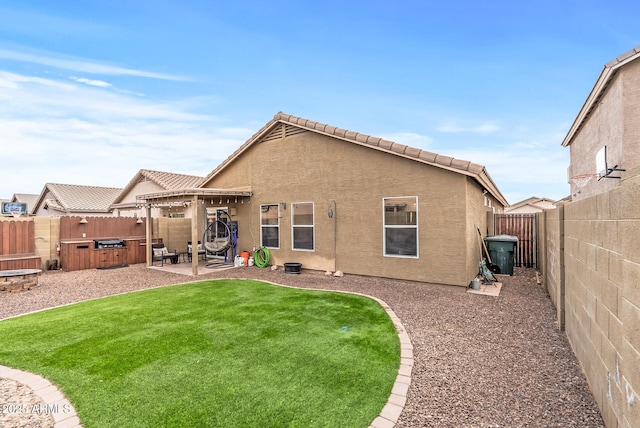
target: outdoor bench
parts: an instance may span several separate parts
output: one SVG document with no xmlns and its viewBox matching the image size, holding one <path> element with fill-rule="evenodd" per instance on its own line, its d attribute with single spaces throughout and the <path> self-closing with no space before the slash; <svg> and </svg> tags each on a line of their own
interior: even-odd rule
<svg viewBox="0 0 640 428">
<path fill-rule="evenodd" d="M 41 269 L 42 265 L 41 257 L 35 254 L 31 253 L 32 254 L 20 254 L 0 255 L 0 270 L 27 269 Z"/>
</svg>

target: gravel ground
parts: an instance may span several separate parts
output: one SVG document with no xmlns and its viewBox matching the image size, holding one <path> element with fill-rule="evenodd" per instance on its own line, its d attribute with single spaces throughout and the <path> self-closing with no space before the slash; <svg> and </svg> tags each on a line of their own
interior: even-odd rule
<svg viewBox="0 0 640 428">
<path fill-rule="evenodd" d="M 197 280 L 213 278 L 255 278 L 300 287 L 352 291 L 375 296 L 385 301 L 402 321 L 411 338 L 414 348 L 414 368 L 406 405 L 396 427 L 604 427 L 600 413 L 566 337 L 555 325 L 555 311 L 543 286 L 537 284 L 534 269 L 517 269 L 513 277 L 500 276 L 503 286 L 499 298 L 466 293 L 464 288 L 360 276 L 327 277 L 319 273 L 285 274 L 282 269 L 274 271 L 252 267 L 218 271 L 200 276 Z M 190 281 L 193 278 L 134 265 L 123 269 L 43 272 L 38 288 L 20 293 L 0 293 L 0 319 L 64 304 L 135 290 Z M 31 399 L 28 392 L 5 381 L 0 384 L 0 403 L 6 403 L 21 395 Z M 22 421 L 9 426 L 47 426 L 46 422 Z"/>
</svg>

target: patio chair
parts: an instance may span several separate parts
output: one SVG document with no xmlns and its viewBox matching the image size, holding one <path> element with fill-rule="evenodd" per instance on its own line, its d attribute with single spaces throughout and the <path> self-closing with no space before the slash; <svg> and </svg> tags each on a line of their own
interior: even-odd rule
<svg viewBox="0 0 640 428">
<path fill-rule="evenodd" d="M 173 264 L 178 263 L 178 255 L 177 251 L 169 252 L 165 245 L 161 243 L 153 243 L 152 248 L 153 252 L 152 263 L 155 267 L 155 261 L 160 261 L 160 266 L 163 266 L 165 264 L 165 260 L 169 260 Z"/>
<path fill-rule="evenodd" d="M 206 251 L 202 246 L 202 245 L 201 241 L 197 241 L 197 251 L 198 257 L 202 259 L 202 260 L 206 260 Z M 192 259 L 192 241 L 188 241 L 187 243 L 187 247 L 188 259 L 191 263 Z"/>
</svg>

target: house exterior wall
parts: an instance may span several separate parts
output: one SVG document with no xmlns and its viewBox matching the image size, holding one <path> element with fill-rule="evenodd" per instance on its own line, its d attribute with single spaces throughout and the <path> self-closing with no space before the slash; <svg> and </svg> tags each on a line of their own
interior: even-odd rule
<svg viewBox="0 0 640 428">
<path fill-rule="evenodd" d="M 136 196 L 151 193 L 162 192 L 167 190 L 151 180 L 146 180 L 139 182 L 132 187 L 130 191 L 126 193 L 118 204 L 136 204 Z M 151 211 L 152 218 L 165 217 L 177 217 L 182 215 L 186 218 L 191 218 L 191 205 L 185 207 L 181 204 L 177 203 L 172 206 L 163 206 L 153 207 Z M 143 207 L 138 208 L 134 207 L 121 207 L 113 209 L 113 215 L 117 217 L 135 217 L 144 218 L 146 215 L 146 209 Z"/>
<path fill-rule="evenodd" d="M 471 179 L 467 179 L 466 200 L 466 246 L 467 250 L 466 255 L 466 276 L 470 279 L 476 276 L 479 271 L 479 263 L 483 257 L 482 252 L 482 243 L 480 233 L 485 238 L 488 233 L 488 222 L 489 212 L 493 218 L 493 209 L 485 206 L 483 202 L 484 198 L 480 186 Z M 491 206 L 496 207 L 501 205 L 493 198 Z"/>
<path fill-rule="evenodd" d="M 579 174 L 596 173 L 596 154 L 603 146 L 607 145 L 607 161 L 609 168 L 616 165 L 628 170 L 640 166 L 640 124 L 637 119 L 640 112 L 640 61 L 634 61 L 622 67 L 605 92 L 602 98 L 575 137 L 570 146 L 570 165 L 568 174 L 569 178 Z M 570 181 L 572 199 L 577 201 L 618 187 L 621 183 L 619 179 L 605 178 L 599 180 L 593 178 L 583 187 L 579 187 Z M 611 175 L 618 176 L 622 173 L 615 173 Z"/>
<path fill-rule="evenodd" d="M 620 163 L 621 167 L 629 170 L 640 166 L 640 125 L 637 120 L 640 116 L 640 61 L 634 61 L 626 66 L 623 70 L 622 76 L 624 77 L 623 85 L 624 105 L 624 144 L 622 148 L 622 160 Z"/>
<path fill-rule="evenodd" d="M 640 308 L 640 244 L 638 238 L 640 227 L 640 167 L 629 171 L 618 187 L 610 191 L 567 204 L 561 209 L 547 212 L 547 264 L 544 280 L 559 313 L 558 318 L 561 326 L 563 318 L 566 332 L 573 349 L 587 377 L 590 387 L 607 426 L 633 427 L 640 426 Z"/>
<path fill-rule="evenodd" d="M 452 172 L 317 133 L 307 132 L 254 144 L 216 175 L 205 187 L 228 188 L 250 186 L 253 194 L 249 202 L 232 204 L 236 209 L 239 226 L 238 249 L 251 251 L 260 246 L 260 204 L 280 204 L 280 249 L 270 249 L 273 264 L 281 265 L 287 262 L 300 262 L 305 268 L 402 279 L 467 286 L 477 272 L 477 255 L 473 241 L 477 233 L 471 223 L 486 225 L 486 209 L 483 205 L 482 190 L 463 174 Z M 418 258 L 383 256 L 383 197 L 418 196 Z M 315 251 L 292 251 L 292 234 L 291 203 L 313 202 L 314 206 Z M 335 200 L 334 217 L 329 219 L 327 210 Z M 471 202 L 476 208 L 467 210 Z M 334 248 L 337 255 L 334 262 Z"/>
</svg>

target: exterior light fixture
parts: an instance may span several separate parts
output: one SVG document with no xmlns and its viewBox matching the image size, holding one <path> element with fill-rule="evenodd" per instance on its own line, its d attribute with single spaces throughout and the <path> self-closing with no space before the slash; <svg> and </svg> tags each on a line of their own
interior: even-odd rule
<svg viewBox="0 0 640 428">
<path fill-rule="evenodd" d="M 89 221 L 85 218 L 87 217 L 82 217 L 79 223 L 82 224 L 87 224 L 88 222 Z"/>
</svg>

